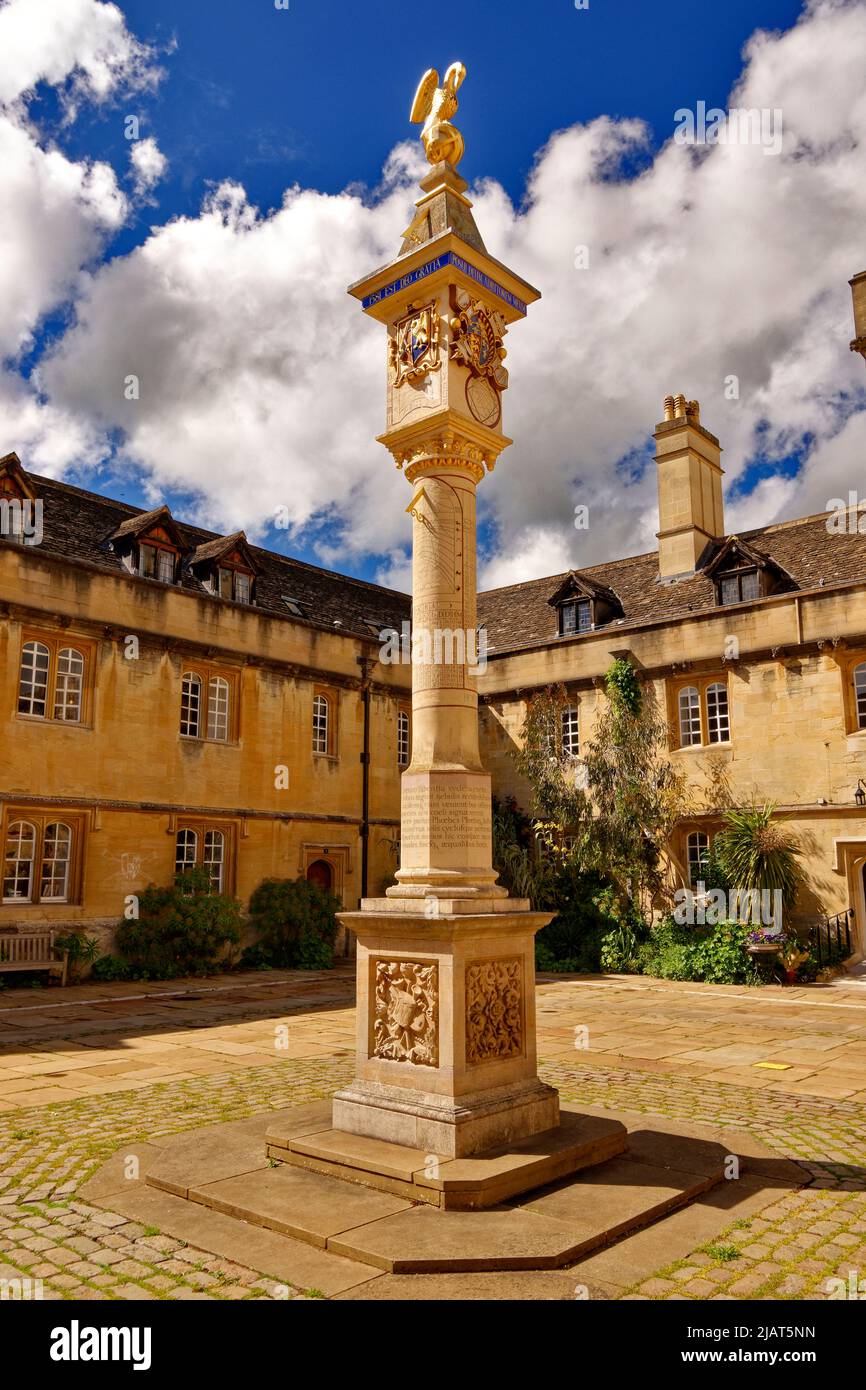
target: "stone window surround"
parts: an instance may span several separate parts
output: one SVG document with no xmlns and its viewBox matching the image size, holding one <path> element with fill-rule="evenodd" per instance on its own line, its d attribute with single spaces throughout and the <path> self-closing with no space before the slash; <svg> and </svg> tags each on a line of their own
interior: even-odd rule
<svg viewBox="0 0 866 1390">
<path fill-rule="evenodd" d="M 237 745 L 239 739 L 240 721 L 240 687 L 239 672 L 195 660 L 183 665 L 180 675 L 180 686 L 178 708 L 178 738 L 183 742 L 200 743 L 204 742 L 225 746 Z M 215 738 L 208 734 L 211 681 L 223 680 L 228 686 L 228 725 L 226 738 Z M 200 683 L 199 732 L 195 734 L 182 732 L 180 727 L 183 695 L 183 682 L 190 675 L 197 677 Z"/>
<path fill-rule="evenodd" d="M 49 808 L 20 807 L 10 803 L 4 810 L 0 848 L 2 852 L 2 866 L 5 871 L 8 832 L 12 825 L 22 822 L 35 826 L 36 844 L 32 875 L 30 899 L 0 899 L 0 906 L 25 911 L 29 909 L 42 913 L 46 908 L 59 907 L 64 909 L 81 903 L 84 865 L 85 814 L 65 807 Z M 46 826 L 61 823 L 69 828 L 72 838 L 65 897 L 41 899 L 39 892 L 42 870 Z"/>
<path fill-rule="evenodd" d="M 412 732 L 411 713 L 411 706 L 402 702 L 398 707 L 397 714 L 397 764 L 401 769 L 407 767 L 411 759 L 411 736 Z M 405 740 L 402 735 L 402 730 L 405 726 Z M 405 758 L 402 756 L 405 743 Z"/>
<path fill-rule="evenodd" d="M 339 697 L 338 692 L 330 687 L 318 683 L 313 685 L 311 693 L 311 707 L 310 722 L 312 757 L 336 761 L 338 757 L 338 731 Z M 314 718 L 317 697 L 323 699 L 327 705 L 326 747 L 322 749 L 316 747 L 316 730 Z"/>
<path fill-rule="evenodd" d="M 222 894 L 234 894 L 236 881 L 238 824 L 235 820 L 205 819 L 184 815 L 170 818 L 168 833 L 171 837 L 171 862 L 168 881 L 173 882 L 177 870 L 176 851 L 178 837 L 182 831 L 191 830 L 197 835 L 195 867 L 204 867 L 205 834 L 210 831 L 220 832 L 223 836 L 223 868 L 221 890 Z"/>
<path fill-rule="evenodd" d="M 727 672 L 699 674 L 688 673 L 667 682 L 668 694 L 669 723 L 671 731 L 671 751 L 685 753 L 729 748 L 732 742 L 730 685 Z M 680 693 L 689 688 L 697 689 L 700 715 L 701 737 L 699 742 L 687 744 L 681 742 L 680 707 Z M 711 741 L 710 736 L 707 691 L 714 685 L 723 685 L 727 695 L 728 738 Z"/>
<path fill-rule="evenodd" d="M 860 667 L 866 668 L 866 650 L 862 649 L 842 652 L 839 662 L 843 686 L 843 705 L 846 734 L 855 736 L 866 735 L 866 722 L 860 723 L 862 716 L 858 708 L 857 689 L 856 685 L 857 673 Z"/>
<path fill-rule="evenodd" d="M 94 669 L 94 644 L 92 640 L 81 637 L 70 629 L 50 630 L 27 626 L 23 626 L 21 632 L 15 686 L 15 704 L 14 717 L 23 721 L 72 728 L 92 728 Z M 46 711 L 44 715 L 19 712 L 17 707 L 24 648 L 29 643 L 39 643 L 49 650 L 49 663 Z M 58 668 L 59 652 L 71 648 L 81 655 L 84 662 L 79 719 L 57 719 L 54 714 L 55 698 L 58 680 Z"/>
</svg>

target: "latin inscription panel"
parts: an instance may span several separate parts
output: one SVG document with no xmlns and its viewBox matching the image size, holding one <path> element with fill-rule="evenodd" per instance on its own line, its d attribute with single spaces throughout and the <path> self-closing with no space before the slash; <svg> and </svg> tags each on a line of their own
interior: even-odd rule
<svg viewBox="0 0 866 1390">
<path fill-rule="evenodd" d="M 449 854 L 464 855 L 470 863 L 478 862 L 479 851 L 489 857 L 492 827 L 489 778 L 474 778 L 470 781 L 454 776 L 409 778 L 404 775 L 402 782 L 401 811 L 401 841 L 403 866 L 409 866 L 406 855 L 420 855 L 419 862 L 428 859 L 428 849 L 436 857 Z"/>
</svg>

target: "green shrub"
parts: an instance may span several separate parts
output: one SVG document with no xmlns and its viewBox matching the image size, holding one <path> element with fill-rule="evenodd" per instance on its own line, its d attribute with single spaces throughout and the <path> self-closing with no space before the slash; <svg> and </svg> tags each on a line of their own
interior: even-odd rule
<svg viewBox="0 0 866 1390">
<path fill-rule="evenodd" d="M 133 978 L 168 979 L 182 976 L 211 974 L 226 966 L 240 940 L 241 915 L 239 903 L 231 896 L 213 893 L 206 871 L 195 869 L 179 876 L 170 888 L 148 887 L 139 897 L 139 918 L 120 922 L 116 935 L 117 949 Z"/>
<path fill-rule="evenodd" d="M 250 899 L 249 914 L 250 924 L 259 933 L 259 941 L 242 953 L 242 964 L 250 968 L 293 968 L 315 970 L 333 968 L 333 943 L 337 929 L 336 912 L 340 901 L 304 879 L 266 879 L 255 891 Z"/>
<path fill-rule="evenodd" d="M 737 923 L 723 922 L 711 930 L 708 936 L 692 948 L 691 959 L 694 979 L 714 983 L 741 984 L 755 983 L 758 978 L 754 962 L 746 949 L 750 928 Z"/>
<path fill-rule="evenodd" d="M 679 925 L 669 916 L 652 929 L 648 940 L 637 948 L 637 964 L 642 974 L 666 979 L 735 984 L 755 984 L 759 978 L 755 965 L 747 950 L 749 927 L 736 923 L 724 922 L 712 927 Z"/>
<path fill-rule="evenodd" d="M 98 981 L 107 982 L 130 979 L 130 966 L 118 956 L 109 954 L 97 958 L 92 967 L 91 978 Z"/>
<path fill-rule="evenodd" d="M 602 883 L 596 875 L 585 874 L 573 866 L 566 866 L 558 876 L 556 897 L 561 908 L 551 923 L 536 935 L 536 963 L 538 969 L 558 969 L 582 973 L 597 973 L 602 969 L 618 970 L 631 968 L 614 962 L 613 947 L 613 940 L 608 943 L 608 959 L 612 963 L 602 966 L 602 953 L 606 939 L 613 934 L 623 954 L 634 961 L 636 944 L 644 937 L 646 928 L 632 908 L 619 906 L 613 888 Z M 540 964 L 541 959 L 554 964 Z"/>
<path fill-rule="evenodd" d="M 637 967 L 638 953 L 638 941 L 633 927 L 627 922 L 620 922 L 602 938 L 600 954 L 600 964 L 603 971 L 615 973 L 634 973 Z"/>
<path fill-rule="evenodd" d="M 640 973 L 650 976 L 674 980 L 688 980 L 693 978 L 691 963 L 691 953 L 695 945 L 707 933 L 705 928 L 680 925 L 669 915 L 654 926 L 645 941 L 637 947 L 637 968 Z"/>
<path fill-rule="evenodd" d="M 82 971 L 82 967 L 95 961 L 99 951 L 99 944 L 96 938 L 85 936 L 83 932 L 74 930 L 56 935 L 55 944 L 56 950 L 67 952 L 67 965 L 71 983 L 77 981 Z"/>
<path fill-rule="evenodd" d="M 585 965 L 579 957 L 566 957 L 558 958 L 542 943 L 536 939 L 535 955 L 536 971 L 550 973 L 587 973 Z"/>
</svg>

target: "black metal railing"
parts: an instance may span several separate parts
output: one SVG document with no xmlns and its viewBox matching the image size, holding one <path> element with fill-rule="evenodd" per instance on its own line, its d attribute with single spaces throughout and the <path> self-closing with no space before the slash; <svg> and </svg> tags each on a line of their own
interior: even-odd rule
<svg viewBox="0 0 866 1390">
<path fill-rule="evenodd" d="M 851 955 L 851 924 L 855 914 L 853 908 L 827 917 L 824 921 L 813 926 L 810 931 L 810 940 L 815 949 L 819 968 L 841 961 Z"/>
</svg>

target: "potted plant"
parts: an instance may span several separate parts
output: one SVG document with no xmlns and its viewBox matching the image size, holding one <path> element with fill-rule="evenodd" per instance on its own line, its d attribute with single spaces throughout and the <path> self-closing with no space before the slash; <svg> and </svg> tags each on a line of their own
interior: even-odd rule
<svg viewBox="0 0 866 1390">
<path fill-rule="evenodd" d="M 797 941 L 792 939 L 787 941 L 778 949 L 778 958 L 785 972 L 785 976 L 787 984 L 795 984 L 799 969 L 809 959 L 809 952 L 801 947 Z"/>
<path fill-rule="evenodd" d="M 775 966 L 780 957 L 780 950 L 787 942 L 787 938 L 775 930 L 764 928 L 756 928 L 748 933 L 746 939 L 746 950 L 753 960 L 763 979 L 768 980 L 772 978 Z"/>
</svg>

